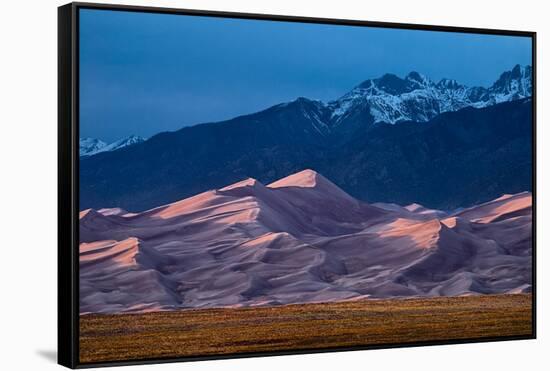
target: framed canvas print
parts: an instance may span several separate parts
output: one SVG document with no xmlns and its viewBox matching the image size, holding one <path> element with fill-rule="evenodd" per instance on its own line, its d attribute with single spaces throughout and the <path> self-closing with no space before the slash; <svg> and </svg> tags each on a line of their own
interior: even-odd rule
<svg viewBox="0 0 550 371">
<path fill-rule="evenodd" d="M 74 3 L 59 7 L 59 363 L 69 367 L 81 367 L 520 339 L 535 338 L 535 33 L 530 32 L 124 6 Z"/>
</svg>

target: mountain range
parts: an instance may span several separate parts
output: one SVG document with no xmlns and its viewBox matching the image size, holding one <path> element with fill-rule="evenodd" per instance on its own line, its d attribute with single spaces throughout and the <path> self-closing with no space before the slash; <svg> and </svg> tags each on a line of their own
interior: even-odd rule
<svg viewBox="0 0 550 371">
<path fill-rule="evenodd" d="M 357 115 L 364 117 L 367 122 L 376 122 L 394 123 L 406 121 L 426 122 L 438 115 L 445 112 L 455 111 L 467 107 L 481 108 L 500 103 L 525 98 L 531 96 L 532 84 L 532 71 L 530 66 L 524 66 L 516 65 L 512 70 L 502 73 L 498 80 L 489 88 L 465 86 L 452 79 L 443 79 L 436 83 L 417 72 L 412 72 L 402 78 L 392 74 L 386 74 L 379 78 L 366 80 L 339 99 L 326 105 L 332 126 L 344 125 L 348 119 L 354 120 Z"/>
<path fill-rule="evenodd" d="M 494 200 L 453 213 L 431 210 L 420 205 L 368 204 L 355 199 L 316 171 L 306 169 L 265 186 L 251 177 L 218 189 L 211 189 L 188 198 L 139 213 L 129 213 L 121 209 L 83 210 L 80 214 L 80 314 L 92 313 L 142 312 L 185 308 L 253 306 L 384 298 L 444 296 L 531 292 L 531 256 L 532 197 L 529 192 L 502 195 Z"/>
<path fill-rule="evenodd" d="M 474 205 L 493 199 L 504 193 L 515 193 L 531 190 L 531 145 L 532 139 L 531 66 L 517 66 L 502 74 L 490 88 L 464 86 L 453 80 L 444 79 L 436 83 L 415 71 L 402 78 L 389 74 L 363 82 L 335 101 L 325 102 L 301 98 L 274 106 L 262 111 L 220 122 L 201 124 L 171 132 L 160 133 L 143 142 L 113 151 L 103 151 L 80 159 L 80 208 L 120 207 L 135 212 L 145 210 L 250 177 L 267 184 L 305 168 L 313 168 L 324 174 L 346 192 L 362 201 L 407 204 L 418 202 L 430 208 L 447 210 Z"/>
<path fill-rule="evenodd" d="M 139 136 L 131 135 L 130 136 L 123 138 L 109 144 L 108 144 L 101 140 L 94 138 L 81 138 L 79 142 L 79 156 L 91 156 L 99 153 L 112 151 L 129 146 L 143 142 L 145 139 Z"/>
</svg>

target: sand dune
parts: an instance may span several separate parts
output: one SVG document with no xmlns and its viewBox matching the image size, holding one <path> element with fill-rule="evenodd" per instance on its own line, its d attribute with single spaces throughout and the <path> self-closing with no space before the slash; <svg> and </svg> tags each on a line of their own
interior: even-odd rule
<svg viewBox="0 0 550 371">
<path fill-rule="evenodd" d="M 80 214 L 81 312 L 117 313 L 209 307 L 232 307 L 418 296 L 465 295 L 531 291 L 531 195 L 527 193 L 506 196 L 451 215 L 419 205 L 367 204 L 357 201 L 321 175 L 311 170 L 305 170 L 265 186 L 254 179 L 247 179 L 220 189 L 208 191 L 186 199 L 137 214 L 130 214 L 120 209 L 83 210 Z"/>
<path fill-rule="evenodd" d="M 463 210 L 455 215 L 473 221 L 481 223 L 487 223 L 506 219 L 517 216 L 530 216 L 532 212 L 531 206 L 532 204 L 532 196 L 530 192 L 524 192 L 514 195 L 504 195 L 492 201 Z"/>
</svg>

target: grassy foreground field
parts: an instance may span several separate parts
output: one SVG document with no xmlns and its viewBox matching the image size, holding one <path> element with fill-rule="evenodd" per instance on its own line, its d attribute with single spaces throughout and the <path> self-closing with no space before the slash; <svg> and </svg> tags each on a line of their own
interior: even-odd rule
<svg viewBox="0 0 550 371">
<path fill-rule="evenodd" d="M 80 317 L 80 359 L 81 363 L 139 359 L 285 350 L 312 349 L 425 341 L 527 335 L 532 333 L 531 294 L 495 295 L 465 297 L 443 297 L 424 299 L 390 300 L 368 300 L 349 302 L 295 305 L 254 308 L 188 310 L 142 314 L 104 315 L 86 315 Z"/>
</svg>

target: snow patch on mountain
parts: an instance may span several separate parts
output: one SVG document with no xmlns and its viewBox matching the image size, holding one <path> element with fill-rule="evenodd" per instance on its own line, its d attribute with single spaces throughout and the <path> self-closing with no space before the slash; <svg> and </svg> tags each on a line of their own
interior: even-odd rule
<svg viewBox="0 0 550 371">
<path fill-rule="evenodd" d="M 327 137 L 334 131 L 351 133 L 359 127 L 379 123 L 393 124 L 406 121 L 427 122 L 442 113 L 457 111 L 466 107 L 482 108 L 496 104 L 526 98 L 532 95 L 532 67 L 516 65 L 512 70 L 503 72 L 491 87 L 468 87 L 453 79 L 445 78 L 436 83 L 426 76 L 414 71 L 407 74 L 404 78 L 388 73 L 378 78 L 366 80 L 338 99 L 327 102 L 300 97 L 293 101 L 276 105 L 265 111 L 276 109 L 279 113 L 287 109 L 291 111 L 296 119 L 311 124 L 311 129 L 303 129 L 313 134 Z M 80 138 L 80 157 L 89 156 L 104 152 L 112 151 L 142 142 L 144 138 L 133 135 L 108 144 L 95 138 Z"/>
<path fill-rule="evenodd" d="M 91 156 L 99 153 L 112 151 L 116 150 L 143 142 L 145 139 L 139 136 L 133 135 L 129 136 L 108 144 L 98 139 L 92 138 L 81 138 L 79 142 L 80 148 L 79 152 L 81 157 Z"/>
<path fill-rule="evenodd" d="M 532 67 L 516 65 L 512 70 L 502 73 L 498 80 L 489 88 L 479 87 L 468 87 L 459 83 L 455 80 L 445 78 L 436 83 L 425 76 L 413 71 L 403 78 L 390 74 L 386 74 L 379 78 L 367 80 L 360 84 L 342 97 L 327 104 L 331 111 L 330 118 L 334 126 L 343 122 L 361 107 L 368 106 L 369 110 L 374 122 L 396 123 L 406 121 L 425 122 L 442 113 L 461 109 L 467 107 L 481 108 L 500 103 L 529 97 L 532 93 Z"/>
<path fill-rule="evenodd" d="M 108 145 L 104 142 L 98 139 L 92 138 L 80 138 L 79 143 L 79 155 L 82 156 L 88 156 L 92 154 L 94 154 L 100 151 Z"/>
</svg>

